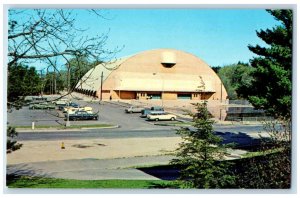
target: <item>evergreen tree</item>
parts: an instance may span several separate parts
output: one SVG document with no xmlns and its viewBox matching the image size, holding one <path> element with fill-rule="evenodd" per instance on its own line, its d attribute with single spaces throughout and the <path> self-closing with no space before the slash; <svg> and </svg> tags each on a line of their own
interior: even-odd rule
<svg viewBox="0 0 300 198">
<path fill-rule="evenodd" d="M 214 122 L 210 118 L 210 113 L 208 112 L 206 103 L 201 104 L 196 104 L 197 113 L 193 115 L 193 120 L 195 129 L 182 128 L 177 131 L 177 134 L 181 135 L 183 141 L 177 150 L 176 159 L 173 159 L 171 163 L 180 167 L 180 175 L 179 180 L 183 182 L 183 187 L 192 188 L 228 188 L 234 184 L 234 177 L 228 173 L 228 162 L 224 161 L 223 159 L 226 153 L 226 148 L 220 144 L 222 139 L 214 134 L 212 126 Z"/>
<path fill-rule="evenodd" d="M 252 82 L 247 84 L 242 84 L 238 89 L 238 93 L 246 98 L 257 108 L 266 110 L 266 113 L 277 118 L 281 118 L 290 119 L 291 115 L 292 91 L 292 35 L 293 31 L 292 22 L 293 13 L 292 10 L 266 10 L 272 15 L 281 23 L 273 28 L 264 30 L 257 31 L 257 36 L 263 40 L 269 47 L 263 47 L 258 45 L 254 46 L 250 45 L 248 49 L 259 56 L 250 61 L 252 66 L 254 69 L 250 74 L 253 78 Z"/>
<path fill-rule="evenodd" d="M 8 127 L 7 130 L 7 153 L 11 153 L 11 152 L 19 149 L 23 146 L 21 145 L 23 144 L 17 143 L 16 139 L 15 141 L 14 139 L 18 134 L 15 129 L 16 128 L 10 127 Z"/>
</svg>

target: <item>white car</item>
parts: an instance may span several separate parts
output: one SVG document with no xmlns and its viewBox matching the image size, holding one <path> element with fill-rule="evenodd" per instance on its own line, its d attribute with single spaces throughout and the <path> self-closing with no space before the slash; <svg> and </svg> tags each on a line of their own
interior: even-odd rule
<svg viewBox="0 0 300 198">
<path fill-rule="evenodd" d="M 76 113 L 74 112 L 81 111 L 85 111 L 91 113 L 93 113 L 93 111 L 92 107 L 77 107 L 79 108 L 71 107 L 65 107 L 63 111 L 63 113 L 74 114 Z"/>
<path fill-rule="evenodd" d="M 125 112 L 128 113 L 141 113 L 144 108 L 144 107 L 135 106 L 131 106 L 131 107 L 125 109 Z"/>
<path fill-rule="evenodd" d="M 176 120 L 176 115 L 171 114 L 164 112 L 151 112 L 151 113 L 147 115 L 147 119 L 152 121 L 152 120 L 156 121 L 163 120 Z"/>
</svg>

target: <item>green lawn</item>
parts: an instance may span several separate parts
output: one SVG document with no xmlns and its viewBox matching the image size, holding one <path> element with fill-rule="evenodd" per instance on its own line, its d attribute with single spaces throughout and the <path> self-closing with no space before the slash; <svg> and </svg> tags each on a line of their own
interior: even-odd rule
<svg viewBox="0 0 300 198">
<path fill-rule="evenodd" d="M 81 180 L 61 179 L 47 178 L 31 177 L 23 176 L 19 178 L 8 178 L 7 183 L 8 188 L 83 188 L 87 189 L 92 188 L 97 188 L 126 189 L 153 189 L 174 188 L 178 188 L 174 181 L 156 180 Z"/>
</svg>

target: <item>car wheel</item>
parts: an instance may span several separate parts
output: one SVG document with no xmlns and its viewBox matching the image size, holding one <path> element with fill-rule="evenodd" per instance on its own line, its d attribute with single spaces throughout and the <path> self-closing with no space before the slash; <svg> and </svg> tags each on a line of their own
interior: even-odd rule
<svg viewBox="0 0 300 198">
<path fill-rule="evenodd" d="M 155 121 L 159 121 L 158 117 L 157 119 L 156 117 Z"/>
<path fill-rule="evenodd" d="M 173 121 L 176 119 L 173 117 L 170 119 Z"/>
</svg>

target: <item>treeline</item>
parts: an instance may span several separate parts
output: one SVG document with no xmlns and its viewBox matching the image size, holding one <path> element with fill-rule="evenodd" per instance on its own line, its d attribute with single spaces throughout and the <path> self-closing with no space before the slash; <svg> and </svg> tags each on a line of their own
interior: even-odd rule
<svg viewBox="0 0 300 198">
<path fill-rule="evenodd" d="M 35 67 L 23 64 L 16 64 L 8 67 L 8 92 L 7 96 L 8 102 L 15 102 L 22 101 L 22 97 L 29 95 L 57 94 L 63 90 L 68 90 L 70 91 L 74 89 L 79 81 L 83 76 L 87 72 L 92 68 L 100 63 L 99 61 L 95 62 L 91 62 L 85 57 L 80 57 L 82 58 L 71 59 L 65 64 L 64 68 L 59 71 L 54 70 L 50 68 L 46 69 L 38 70 Z"/>
<path fill-rule="evenodd" d="M 244 90 L 241 90 L 246 86 L 250 85 L 253 79 L 254 78 L 250 75 L 253 70 L 253 68 L 247 63 L 239 62 L 235 64 L 226 65 L 222 67 L 218 66 L 212 67 L 212 68 L 217 74 L 220 78 L 224 85 L 226 89 L 228 96 L 230 100 L 245 99 L 240 93 Z"/>
</svg>

